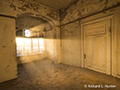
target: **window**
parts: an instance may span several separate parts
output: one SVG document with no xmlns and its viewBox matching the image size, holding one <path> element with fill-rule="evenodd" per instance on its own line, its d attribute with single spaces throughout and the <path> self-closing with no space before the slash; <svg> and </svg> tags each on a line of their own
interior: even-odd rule
<svg viewBox="0 0 120 90">
<path fill-rule="evenodd" d="M 38 45 L 38 39 L 32 39 L 33 45 L 33 53 L 38 53 L 39 50 L 37 49 L 39 48 Z"/>
<path fill-rule="evenodd" d="M 16 38 L 16 41 L 17 45 L 16 43 L 17 47 L 17 55 L 23 55 L 23 38 Z"/>
<path fill-rule="evenodd" d="M 29 30 L 25 30 L 25 36 L 28 37 L 30 36 L 30 31 Z"/>
<path fill-rule="evenodd" d="M 17 56 L 29 55 L 34 54 L 42 53 L 44 49 L 44 39 L 42 38 L 38 38 L 42 36 L 43 38 L 43 34 L 39 31 L 30 31 L 26 29 L 27 30 L 24 30 L 24 35 L 22 34 L 22 37 L 26 37 L 25 38 L 21 38 L 17 37 L 16 39 L 17 51 Z M 19 30 L 21 31 L 21 34 L 23 31 L 23 30 Z M 27 38 L 28 37 L 30 38 Z"/>
<path fill-rule="evenodd" d="M 44 48 L 44 40 L 43 39 L 39 39 L 39 44 L 40 52 L 43 52 Z"/>
<path fill-rule="evenodd" d="M 16 43 L 17 47 L 17 56 L 21 56 L 35 54 L 42 53 L 44 49 L 44 39 L 40 38 L 16 38 L 16 41 L 17 45 Z"/>
<path fill-rule="evenodd" d="M 27 54 L 30 54 L 31 52 L 31 39 L 28 39 L 24 38 L 24 46 L 25 52 L 23 53 Z"/>
</svg>

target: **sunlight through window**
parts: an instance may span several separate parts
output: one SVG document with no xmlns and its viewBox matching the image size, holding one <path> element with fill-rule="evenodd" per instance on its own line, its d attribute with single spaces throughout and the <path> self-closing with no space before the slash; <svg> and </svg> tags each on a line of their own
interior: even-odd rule
<svg viewBox="0 0 120 90">
<path fill-rule="evenodd" d="M 34 38 L 35 39 L 31 38 L 16 38 L 16 42 L 17 48 L 16 46 L 17 50 L 17 56 L 20 56 L 33 54 L 42 53 L 44 50 L 44 39 L 42 38 L 38 38 L 40 39 Z"/>
<path fill-rule="evenodd" d="M 44 39 L 40 38 L 39 41 L 40 52 L 43 52 L 44 48 Z"/>
<path fill-rule="evenodd" d="M 16 38 L 17 51 L 17 55 L 23 55 L 23 38 Z"/>
<path fill-rule="evenodd" d="M 28 37 L 30 36 L 30 31 L 29 30 L 25 30 L 25 36 Z"/>
</svg>

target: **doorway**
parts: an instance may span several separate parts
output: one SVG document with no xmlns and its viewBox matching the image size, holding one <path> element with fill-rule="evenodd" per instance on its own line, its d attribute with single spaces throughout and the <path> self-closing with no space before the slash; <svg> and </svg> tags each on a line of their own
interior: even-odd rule
<svg viewBox="0 0 120 90">
<path fill-rule="evenodd" d="M 81 29 L 81 35 L 83 35 L 81 39 L 82 39 L 83 51 L 82 51 L 83 56 L 82 61 L 82 67 L 83 67 L 96 71 L 110 75 L 111 73 L 112 75 L 112 47 L 111 45 L 112 41 L 111 37 L 112 29 L 111 31 L 112 27 L 112 16 L 108 16 L 108 17 L 101 18 L 96 20 L 90 21 L 86 23 L 83 23 Z"/>
</svg>

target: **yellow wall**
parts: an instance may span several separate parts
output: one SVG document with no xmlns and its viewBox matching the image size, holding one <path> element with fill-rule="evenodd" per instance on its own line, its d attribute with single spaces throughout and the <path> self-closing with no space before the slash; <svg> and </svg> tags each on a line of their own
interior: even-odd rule
<svg viewBox="0 0 120 90">
<path fill-rule="evenodd" d="M 0 16 L 0 82 L 1 82 L 12 79 L 17 78 L 17 66 L 16 57 L 16 53 L 15 38 L 15 19 L 11 18 L 5 17 Z"/>
</svg>

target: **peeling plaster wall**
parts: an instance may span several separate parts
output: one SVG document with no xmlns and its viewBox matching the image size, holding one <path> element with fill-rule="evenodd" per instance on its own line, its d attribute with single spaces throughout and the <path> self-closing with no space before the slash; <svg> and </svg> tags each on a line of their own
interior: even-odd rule
<svg viewBox="0 0 120 90">
<path fill-rule="evenodd" d="M 81 18 L 89 16 L 97 13 L 108 9 L 113 7 L 118 6 L 120 5 L 120 0 L 78 0 L 80 1 L 76 2 L 72 5 L 71 6 L 71 7 L 66 10 L 67 11 L 62 12 L 61 17 L 61 25 L 69 23 L 74 21 L 78 19 L 82 19 Z"/>
<path fill-rule="evenodd" d="M 16 52 L 15 48 L 16 50 L 15 43 L 15 19 L 14 19 L 3 17 L 0 16 L 0 83 L 7 80 L 17 78 L 17 67 L 16 56 Z"/>
<path fill-rule="evenodd" d="M 80 26 L 79 22 L 82 18 L 86 18 L 87 17 L 95 14 L 106 10 L 110 8 L 115 7 L 120 5 L 120 0 L 79 0 L 79 1 L 74 3 L 74 4 L 70 5 L 72 6 L 66 10 L 60 10 L 62 11 L 61 14 L 61 51 L 62 63 L 68 64 L 70 65 L 81 66 L 80 60 L 81 56 L 80 51 L 81 50 L 80 45 L 80 40 L 81 42 L 80 35 Z"/>
<path fill-rule="evenodd" d="M 54 10 L 56 9 L 50 8 L 48 7 L 43 5 L 31 0 L 1 0 L 0 2 L 0 6 L 1 10 L 0 8 L 0 14 L 13 16 L 16 17 L 16 16 L 21 14 L 26 13 L 32 14 L 33 13 L 38 15 L 39 17 L 40 15 L 51 18 L 54 20 L 58 21 L 59 19 L 59 11 Z"/>
</svg>

